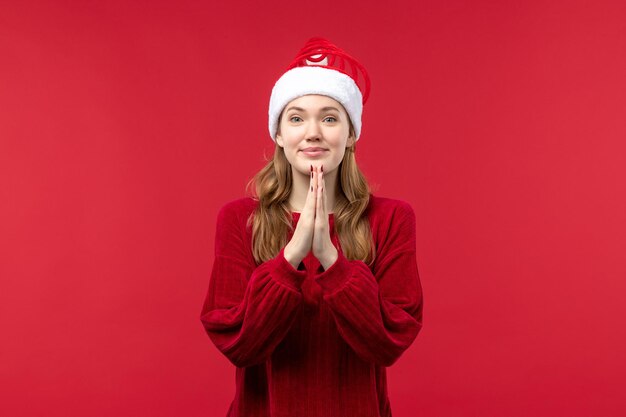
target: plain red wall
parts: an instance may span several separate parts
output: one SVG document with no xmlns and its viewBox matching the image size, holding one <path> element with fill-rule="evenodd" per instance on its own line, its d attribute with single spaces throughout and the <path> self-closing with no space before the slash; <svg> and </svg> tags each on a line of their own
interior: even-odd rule
<svg viewBox="0 0 626 417">
<path fill-rule="evenodd" d="M 211 343 L 198 319 L 212 264 L 216 213 L 223 203 L 244 195 L 244 185 L 274 150 L 266 128 L 270 88 L 308 37 L 325 36 L 365 63 L 372 80 L 372 94 L 365 108 L 357 159 L 379 195 L 409 200 L 417 214 L 418 264 L 425 296 L 424 328 L 412 346 L 387 373 L 394 417 L 432 416 L 620 416 L 626 413 L 623 391 L 626 368 L 625 294 L 626 200 L 626 7 L 623 1 L 502 2 L 492 1 L 307 2 L 95 1 L 13 2 L 0 4 L 0 416 L 225 416 L 234 392 L 234 368 Z"/>
</svg>

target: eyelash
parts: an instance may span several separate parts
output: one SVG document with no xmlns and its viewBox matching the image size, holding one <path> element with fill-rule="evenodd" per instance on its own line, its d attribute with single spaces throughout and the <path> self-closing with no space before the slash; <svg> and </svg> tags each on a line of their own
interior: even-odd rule
<svg viewBox="0 0 626 417">
<path fill-rule="evenodd" d="M 325 120 L 329 118 L 334 119 L 334 121 L 336 121 L 338 120 L 334 117 L 332 116 L 328 116 L 323 119 Z M 298 116 L 293 116 L 288 120 L 292 121 L 292 119 L 297 118 L 302 119 Z"/>
</svg>

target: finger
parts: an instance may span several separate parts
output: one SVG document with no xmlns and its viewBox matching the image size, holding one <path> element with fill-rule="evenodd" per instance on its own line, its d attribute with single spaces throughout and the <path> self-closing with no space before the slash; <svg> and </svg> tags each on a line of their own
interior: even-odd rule
<svg viewBox="0 0 626 417">
<path fill-rule="evenodd" d="M 315 166 L 313 166 L 313 188 L 314 190 L 312 208 L 313 206 L 313 211 L 314 213 L 317 207 L 317 175 Z"/>
<path fill-rule="evenodd" d="M 324 214 L 324 218 L 326 218 L 326 207 L 324 204 L 324 195 L 326 192 L 326 187 L 323 186 L 325 185 L 324 178 L 324 173 L 325 172 L 320 169 L 320 189 L 321 187 L 320 194 L 320 205 Z"/>
<path fill-rule="evenodd" d="M 318 167 L 317 185 L 318 183 L 317 202 L 318 202 L 317 206 L 317 210 L 316 210 L 321 220 L 323 221 L 325 217 L 325 208 L 323 205 L 323 190 L 324 192 L 323 183 L 323 174 Z"/>
<path fill-rule="evenodd" d="M 325 217 L 327 218 L 328 216 L 326 203 L 327 201 L 327 196 L 325 184 L 325 179 L 322 170 L 322 187 L 323 191 L 322 196 L 322 206 L 324 209 Z"/>
<path fill-rule="evenodd" d="M 306 198 L 305 202 L 305 206 L 303 210 L 309 212 L 314 213 L 316 196 L 315 191 L 315 180 L 314 176 L 313 165 L 310 165 L 310 178 L 309 191 Z"/>
</svg>

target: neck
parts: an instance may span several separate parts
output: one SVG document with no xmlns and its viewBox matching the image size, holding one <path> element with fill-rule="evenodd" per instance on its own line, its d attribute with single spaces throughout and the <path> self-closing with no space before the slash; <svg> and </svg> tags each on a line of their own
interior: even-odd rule
<svg viewBox="0 0 626 417">
<path fill-rule="evenodd" d="M 304 207 L 307 195 L 310 191 L 310 184 L 311 182 L 310 175 L 304 175 L 292 167 L 292 172 L 293 184 L 291 193 L 289 198 L 289 202 L 292 211 L 301 212 Z M 324 172 L 324 183 L 326 187 L 326 209 L 327 213 L 333 213 L 336 200 L 336 194 L 338 189 L 337 182 L 337 169 L 330 172 Z"/>
</svg>

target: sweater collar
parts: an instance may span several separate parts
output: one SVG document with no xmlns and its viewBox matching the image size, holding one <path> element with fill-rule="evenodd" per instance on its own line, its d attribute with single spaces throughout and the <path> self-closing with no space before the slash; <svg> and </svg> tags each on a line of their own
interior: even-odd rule
<svg viewBox="0 0 626 417">
<path fill-rule="evenodd" d="M 297 221 L 298 220 L 301 214 L 300 212 L 291 211 L 293 219 L 295 221 Z M 334 213 L 330 213 L 328 214 L 329 218 L 329 223 L 334 223 Z"/>
</svg>

